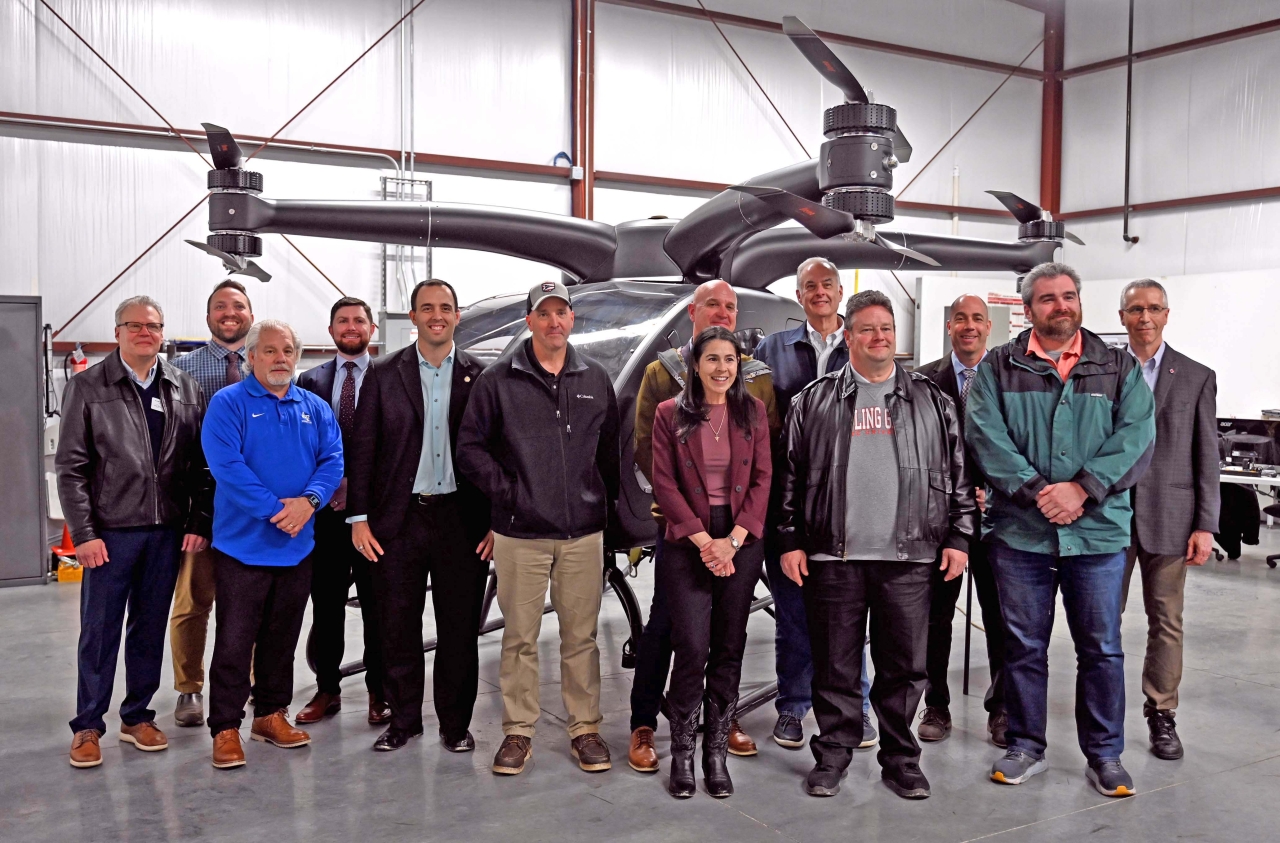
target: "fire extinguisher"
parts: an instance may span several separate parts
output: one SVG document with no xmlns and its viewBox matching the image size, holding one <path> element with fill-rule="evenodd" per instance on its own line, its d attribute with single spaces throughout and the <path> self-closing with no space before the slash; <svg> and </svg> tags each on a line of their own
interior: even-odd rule
<svg viewBox="0 0 1280 843">
<path fill-rule="evenodd" d="M 72 355 L 72 374 L 78 374 L 85 371 L 88 367 L 88 359 L 84 352 L 80 343 L 77 343 Z"/>
</svg>

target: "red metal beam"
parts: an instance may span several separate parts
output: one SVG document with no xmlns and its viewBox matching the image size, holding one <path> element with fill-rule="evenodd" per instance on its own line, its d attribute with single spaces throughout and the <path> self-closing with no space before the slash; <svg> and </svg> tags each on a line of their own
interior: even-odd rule
<svg viewBox="0 0 1280 843">
<path fill-rule="evenodd" d="M 1209 205 L 1239 203 L 1273 199 L 1280 199 L 1280 187 L 1263 188 L 1131 204 L 1130 213 L 1152 212 Z M 1123 205 L 1103 208 L 1066 212 L 1055 215 L 1058 220 L 1093 218 L 1123 214 Z"/>
<path fill-rule="evenodd" d="M 594 177 L 593 156 L 594 78 L 594 16 L 595 0 L 573 0 L 573 99 L 572 104 L 573 164 L 582 168 L 583 177 L 571 182 L 571 214 L 576 217 L 591 219 L 593 211 L 593 183 Z"/>
<path fill-rule="evenodd" d="M 950 54 L 825 31 L 817 31 L 818 35 L 829 42 L 938 62 L 963 66 L 1000 73 L 1011 73 L 1029 78 L 1041 79 L 1042 74 L 1034 70 L 986 60 Z M 687 6 L 660 0 L 599 0 L 599 2 L 685 17 L 704 19 L 703 11 L 695 6 Z M 782 27 L 780 22 L 760 19 L 710 10 L 710 15 L 717 22 L 729 25 L 781 33 Z"/>
<path fill-rule="evenodd" d="M 1059 74 L 1063 66 L 1065 51 L 1065 0 L 1050 0 L 1044 19 L 1044 78 L 1042 94 L 1041 135 L 1041 171 L 1040 206 L 1054 214 L 1059 210 L 1061 196 L 1063 84 Z"/>
<path fill-rule="evenodd" d="M 1242 27 L 1140 51 L 1134 51 L 1134 62 L 1143 61 L 1230 42 L 1273 32 L 1280 30 L 1280 19 L 1273 19 Z M 1104 70 L 1126 66 L 1127 56 L 1117 57 L 1059 71 L 1058 78 L 1066 79 Z"/>
</svg>

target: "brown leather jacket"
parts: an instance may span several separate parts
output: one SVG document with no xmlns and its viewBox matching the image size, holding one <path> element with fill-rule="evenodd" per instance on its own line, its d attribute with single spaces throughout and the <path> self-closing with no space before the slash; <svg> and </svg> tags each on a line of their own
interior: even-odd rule
<svg viewBox="0 0 1280 843">
<path fill-rule="evenodd" d="M 156 372 L 164 405 L 165 425 L 158 467 L 153 465 L 149 434 L 142 403 L 117 349 L 103 360 L 69 380 L 64 394 L 59 442 L 55 460 L 59 498 L 74 544 L 100 538 L 98 530 L 131 527 L 169 525 L 207 538 L 211 536 L 213 482 L 204 460 L 200 436 L 206 401 L 194 378 L 160 358 Z"/>
</svg>

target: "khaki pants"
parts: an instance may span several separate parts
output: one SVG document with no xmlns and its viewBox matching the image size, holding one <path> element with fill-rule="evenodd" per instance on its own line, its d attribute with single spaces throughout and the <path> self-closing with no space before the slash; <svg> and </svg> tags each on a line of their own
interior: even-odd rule
<svg viewBox="0 0 1280 843">
<path fill-rule="evenodd" d="M 570 540 L 517 539 L 494 534 L 494 556 L 497 579 L 497 600 L 505 621 L 502 643 L 500 682 L 504 708 L 503 733 L 533 737 L 540 710 L 539 689 L 538 641 L 547 589 L 559 622 L 562 697 L 568 716 L 568 732 L 571 738 L 598 731 L 601 722 L 599 653 L 596 640 L 603 585 L 603 547 L 602 532 Z"/>
<path fill-rule="evenodd" d="M 1187 564 L 1184 556 L 1155 555 L 1131 546 L 1127 554 L 1122 607 L 1127 604 L 1128 591 L 1135 563 L 1140 568 L 1143 585 L 1144 606 L 1148 624 L 1147 644 L 1142 676 L 1142 687 L 1144 695 L 1144 716 L 1150 716 L 1156 711 L 1171 711 L 1176 710 L 1183 663 L 1183 620 L 1184 592 Z"/>
<path fill-rule="evenodd" d="M 175 690 L 179 693 L 202 693 L 205 679 L 204 658 L 209 619 L 215 596 L 215 566 L 211 548 L 199 553 L 184 553 L 175 591 L 170 619 L 170 641 L 175 681 Z"/>
</svg>

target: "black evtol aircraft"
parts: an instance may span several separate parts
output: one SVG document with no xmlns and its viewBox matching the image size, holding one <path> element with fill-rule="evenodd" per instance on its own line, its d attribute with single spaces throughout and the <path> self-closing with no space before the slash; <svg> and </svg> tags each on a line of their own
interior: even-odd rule
<svg viewBox="0 0 1280 843">
<path fill-rule="evenodd" d="M 205 243 L 186 241 L 220 259 L 227 270 L 266 281 L 271 276 L 250 259 L 262 255 L 261 233 L 280 233 L 414 246 L 483 250 L 539 262 L 558 269 L 573 286 L 574 343 L 606 366 L 614 377 L 622 418 L 623 465 L 630 465 L 634 402 L 645 366 L 662 350 L 689 340 L 690 323 L 684 311 L 696 283 L 721 277 L 739 289 L 739 328 L 752 348 L 756 339 L 804 320 L 797 303 L 766 292 L 767 285 L 791 274 L 806 257 L 823 256 L 839 267 L 890 270 L 954 270 L 1023 273 L 1054 256 L 1064 237 L 1080 242 L 1039 207 L 1008 192 L 990 191 L 1021 223 L 1016 243 L 877 230 L 894 219 L 893 170 L 913 152 L 898 124 L 895 108 L 872 102 L 855 77 L 822 40 L 796 17 L 785 17 L 784 32 L 820 74 L 844 93 L 845 102 L 824 111 L 825 137 L 818 158 L 773 171 L 719 193 L 682 220 L 648 219 L 614 225 L 548 213 L 455 203 L 262 199 L 263 176 L 240 168 L 243 155 L 232 135 L 222 127 L 204 123 L 215 169 L 208 173 L 210 234 Z M 466 309 L 456 337 L 457 345 L 491 359 L 525 335 L 523 295 L 490 298 Z M 617 548 L 652 546 L 657 530 L 649 514 L 650 488 L 639 473 L 624 471 Z M 773 228 L 789 218 L 802 227 Z"/>
</svg>

